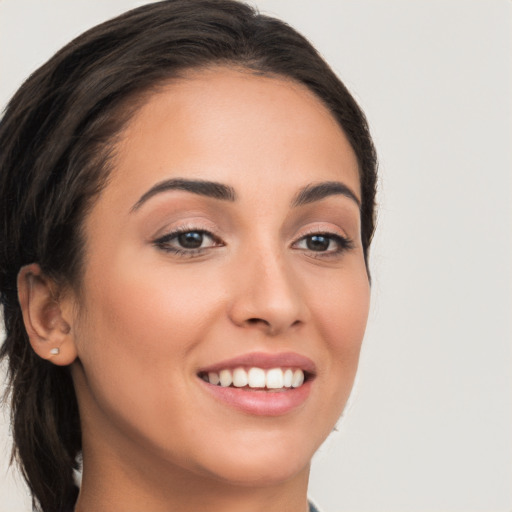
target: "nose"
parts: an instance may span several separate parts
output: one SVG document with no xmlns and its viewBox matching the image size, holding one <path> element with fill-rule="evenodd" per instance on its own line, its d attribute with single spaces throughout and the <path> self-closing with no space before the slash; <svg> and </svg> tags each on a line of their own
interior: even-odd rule
<svg viewBox="0 0 512 512">
<path fill-rule="evenodd" d="M 232 322 L 241 327 L 257 329 L 272 337 L 278 335 L 289 329 L 304 323 L 307 318 L 307 307 L 300 290 L 300 284 L 294 276 L 291 267 L 287 265 L 283 256 L 270 251 L 243 257 L 241 262 L 233 268 L 232 283 L 233 294 L 228 313 Z"/>
</svg>

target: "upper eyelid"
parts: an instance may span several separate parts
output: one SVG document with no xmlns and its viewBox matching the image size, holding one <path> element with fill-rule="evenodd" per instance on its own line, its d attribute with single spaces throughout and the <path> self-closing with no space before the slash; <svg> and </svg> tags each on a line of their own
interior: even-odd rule
<svg viewBox="0 0 512 512">
<path fill-rule="evenodd" d="M 161 237 L 174 236 L 186 233 L 192 232 L 196 232 L 205 233 L 209 235 L 214 236 L 210 229 L 194 227 L 193 228 L 187 227 L 185 228 L 178 228 L 166 231 Z"/>
<path fill-rule="evenodd" d="M 215 238 L 219 239 L 221 237 L 215 234 L 212 230 L 204 228 L 194 227 L 184 227 L 180 228 L 177 228 L 166 232 L 160 236 L 155 237 L 155 241 L 160 239 L 178 236 L 185 233 L 192 232 L 198 232 L 203 233 L 215 239 Z M 293 238 L 292 244 L 309 236 L 322 235 L 330 236 L 347 239 L 350 238 L 336 230 L 322 229 L 311 229 Z"/>
<path fill-rule="evenodd" d="M 219 230 L 213 228 L 213 226 L 204 224 L 204 221 L 200 221 L 202 222 L 197 224 L 193 222 L 181 223 L 174 226 L 173 225 L 169 225 L 159 229 L 151 238 L 153 241 L 170 236 L 190 232 L 200 232 L 208 234 L 212 236 L 220 236 L 215 234 Z"/>
<path fill-rule="evenodd" d="M 341 238 L 349 239 L 350 237 L 340 228 L 331 227 L 327 227 L 322 225 L 315 225 L 309 227 L 302 231 L 299 230 L 299 234 L 294 237 L 293 240 L 297 241 L 306 237 L 316 235 L 322 234 L 340 237 Z"/>
<path fill-rule="evenodd" d="M 210 236 L 214 239 L 222 240 L 229 235 L 215 223 L 209 222 L 205 222 L 205 218 L 197 221 L 192 220 L 178 223 L 159 229 L 157 233 L 151 237 L 152 242 L 189 232 L 200 232 Z M 294 230 L 295 234 L 289 239 L 292 244 L 308 236 L 322 234 L 339 237 L 348 240 L 352 238 L 344 229 L 331 223 L 317 222 L 313 223 L 309 223 L 301 228 Z"/>
</svg>

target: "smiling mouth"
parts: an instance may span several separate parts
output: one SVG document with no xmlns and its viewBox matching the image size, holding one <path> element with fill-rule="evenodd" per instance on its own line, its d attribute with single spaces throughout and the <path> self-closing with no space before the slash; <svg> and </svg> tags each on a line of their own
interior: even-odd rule
<svg viewBox="0 0 512 512">
<path fill-rule="evenodd" d="M 299 368 L 281 368 L 281 367 L 266 369 L 256 367 L 246 368 L 241 367 L 233 369 L 223 369 L 219 371 L 200 372 L 198 375 L 201 379 L 210 384 L 215 386 L 237 388 L 247 391 L 265 391 L 274 392 L 284 391 L 295 388 L 300 388 L 306 382 L 312 378 L 311 374 Z"/>
<path fill-rule="evenodd" d="M 275 417 L 285 415 L 301 409 L 307 401 L 317 374 L 316 365 L 311 359 L 303 355 L 291 352 L 272 353 L 260 352 L 251 352 L 227 359 L 199 369 L 196 374 L 202 384 L 203 389 L 219 403 L 253 416 L 271 416 Z"/>
</svg>

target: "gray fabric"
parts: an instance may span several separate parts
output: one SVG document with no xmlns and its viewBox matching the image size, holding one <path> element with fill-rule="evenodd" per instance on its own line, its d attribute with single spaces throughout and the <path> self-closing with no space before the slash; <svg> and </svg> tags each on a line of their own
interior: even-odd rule
<svg viewBox="0 0 512 512">
<path fill-rule="evenodd" d="M 310 502 L 309 503 L 309 512 L 319 512 L 317 508 Z"/>
</svg>

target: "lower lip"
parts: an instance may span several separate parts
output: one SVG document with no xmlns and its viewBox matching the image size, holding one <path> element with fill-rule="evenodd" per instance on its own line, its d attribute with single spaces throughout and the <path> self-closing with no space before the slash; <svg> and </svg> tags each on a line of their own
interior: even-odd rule
<svg viewBox="0 0 512 512">
<path fill-rule="evenodd" d="M 224 387 L 210 384 L 201 379 L 200 381 L 205 387 L 208 392 L 212 394 L 215 398 L 232 407 L 248 414 L 263 416 L 278 416 L 286 414 L 301 406 L 307 399 L 311 390 L 312 380 L 307 380 L 302 386 L 295 388 L 286 388 L 282 391 L 275 391 L 253 390 L 244 388 Z"/>
</svg>

